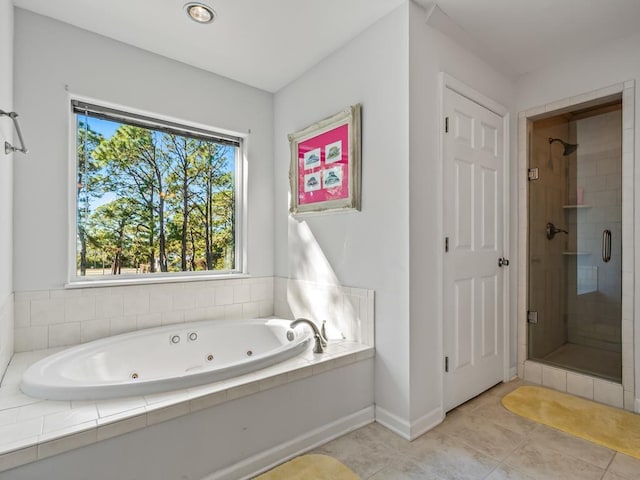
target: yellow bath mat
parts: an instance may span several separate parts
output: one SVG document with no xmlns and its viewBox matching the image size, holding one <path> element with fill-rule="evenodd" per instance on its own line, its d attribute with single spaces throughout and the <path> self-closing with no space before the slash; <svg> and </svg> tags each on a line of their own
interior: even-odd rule
<svg viewBox="0 0 640 480">
<path fill-rule="evenodd" d="M 545 388 L 530 386 L 522 386 L 505 396 L 502 400 L 502 405 L 513 413 L 606 447 L 640 459 L 640 415 L 604 405 L 588 400 Z"/>
<path fill-rule="evenodd" d="M 329 456 L 316 454 L 310 454 L 301 456 L 281 465 L 262 475 L 258 476 L 255 480 L 360 480 L 359 477 L 339 461 Z"/>
</svg>

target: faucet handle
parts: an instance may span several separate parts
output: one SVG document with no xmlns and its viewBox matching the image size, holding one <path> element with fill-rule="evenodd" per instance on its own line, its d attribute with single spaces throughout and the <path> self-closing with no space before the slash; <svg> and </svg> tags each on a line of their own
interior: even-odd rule
<svg viewBox="0 0 640 480">
<path fill-rule="evenodd" d="M 327 345 L 328 337 L 326 331 L 326 325 L 327 321 L 323 319 L 321 327 L 320 335 L 322 339 L 323 346 L 326 347 Z"/>
</svg>

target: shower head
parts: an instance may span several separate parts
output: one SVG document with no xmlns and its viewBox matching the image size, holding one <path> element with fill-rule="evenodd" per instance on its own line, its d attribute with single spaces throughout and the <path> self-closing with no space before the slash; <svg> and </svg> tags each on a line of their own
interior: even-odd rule
<svg viewBox="0 0 640 480">
<path fill-rule="evenodd" d="M 577 144 L 570 144 L 566 142 L 559 138 L 549 138 L 549 144 L 551 144 L 555 142 L 560 142 L 564 147 L 563 156 L 567 156 L 576 151 L 578 146 Z"/>
</svg>

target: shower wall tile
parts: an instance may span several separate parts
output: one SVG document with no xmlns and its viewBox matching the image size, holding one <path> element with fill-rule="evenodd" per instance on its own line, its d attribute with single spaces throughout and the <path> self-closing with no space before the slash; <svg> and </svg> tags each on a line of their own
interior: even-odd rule
<svg viewBox="0 0 640 480">
<path fill-rule="evenodd" d="M 638 413 L 640 413 L 635 410 L 635 395 L 633 391 L 626 391 L 625 389 L 624 394 L 624 409 L 630 411 Z"/>
<path fill-rule="evenodd" d="M 111 287 L 98 287 L 27 292 L 15 292 L 16 316 L 14 335 L 16 352 L 71 345 L 132 331 L 159 326 L 207 319 L 269 317 L 274 313 L 274 282 L 272 276 L 238 279 L 151 285 Z"/>
<path fill-rule="evenodd" d="M 564 370 L 556 368 L 546 366 L 542 366 L 542 385 L 561 391 L 567 391 L 567 372 Z"/>
<path fill-rule="evenodd" d="M 625 390 L 632 389 L 633 386 L 635 382 L 634 378 L 634 369 L 630 366 L 628 367 L 623 367 L 622 372 L 622 383 L 624 386 Z M 624 365 L 624 360 L 623 363 Z"/>
<path fill-rule="evenodd" d="M 524 363 L 524 379 L 525 381 L 537 384 L 542 384 L 542 365 L 534 362 L 526 361 Z"/>
<path fill-rule="evenodd" d="M 594 382 L 593 378 L 583 375 L 575 374 L 571 372 L 567 372 L 567 387 L 566 391 L 571 394 L 576 395 L 593 400 L 594 396 Z"/>
<path fill-rule="evenodd" d="M 594 400 L 605 404 L 620 408 L 624 407 L 623 389 L 622 385 L 602 380 L 596 379 L 594 381 Z"/>
</svg>

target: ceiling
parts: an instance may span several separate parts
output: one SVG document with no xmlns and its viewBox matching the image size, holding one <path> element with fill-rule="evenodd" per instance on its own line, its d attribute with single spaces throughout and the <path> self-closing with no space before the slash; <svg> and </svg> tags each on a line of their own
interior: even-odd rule
<svg viewBox="0 0 640 480">
<path fill-rule="evenodd" d="M 424 0 L 415 1 L 428 8 L 436 3 L 441 10 L 466 33 L 471 42 L 475 43 L 473 50 L 492 60 L 491 64 L 503 63 L 502 71 L 520 75 L 572 58 L 611 41 L 640 32 L 640 0 L 439 0 L 435 2 Z"/>
<path fill-rule="evenodd" d="M 404 0 L 200 0 L 214 9 L 218 16 L 212 24 L 198 24 L 188 18 L 182 6 L 189 0 L 13 0 L 15 5 L 147 50 L 233 79 L 272 92 L 277 91 L 401 4 Z"/>
<path fill-rule="evenodd" d="M 183 10 L 184 0 L 14 0 L 15 5 L 147 50 L 233 79 L 272 92 L 277 91 L 401 4 L 405 0 L 203 0 L 219 14 L 213 24 L 199 25 L 188 19 Z M 640 31 L 640 0 L 440 0 L 436 1 L 414 0 L 428 9 L 437 3 L 442 12 L 466 35 L 473 49 L 509 75 L 519 75 L 581 54 L 602 44 Z"/>
</svg>

